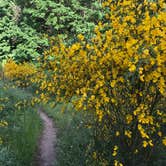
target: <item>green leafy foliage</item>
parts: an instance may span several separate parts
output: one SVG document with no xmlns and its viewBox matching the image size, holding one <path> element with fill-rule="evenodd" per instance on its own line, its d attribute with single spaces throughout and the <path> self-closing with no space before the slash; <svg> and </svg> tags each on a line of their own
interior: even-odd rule
<svg viewBox="0 0 166 166">
<path fill-rule="evenodd" d="M 34 60 L 38 56 L 42 54 L 45 48 L 48 48 L 48 39 L 44 37 L 46 33 L 49 36 L 55 36 L 60 34 L 66 39 L 67 43 L 73 42 L 78 34 L 84 34 L 86 38 L 91 38 L 93 34 L 93 30 L 96 23 L 103 18 L 104 13 L 101 8 L 101 3 L 97 1 L 90 1 L 86 2 L 82 0 L 33 0 L 29 1 L 23 0 L 10 1 L 6 0 L 0 0 L 0 56 L 0 60 L 5 59 L 11 57 L 17 61 L 25 61 Z"/>
<path fill-rule="evenodd" d="M 13 3 L 9 2 L 5 0 L 6 1 L 0 2 L 0 9 L 2 12 L 0 15 L 0 43 L 0 60 L 5 59 L 11 57 L 18 61 L 26 61 L 35 59 L 36 57 L 37 56 L 43 52 L 43 48 L 45 48 L 48 44 L 48 40 L 43 38 L 41 33 L 36 32 L 36 30 L 31 27 L 24 22 L 20 21 L 21 13 L 19 13 L 18 10 L 21 12 L 21 8 Z"/>
<path fill-rule="evenodd" d="M 98 20 L 102 19 L 103 14 L 102 13 L 101 4 L 96 1 L 90 1 L 86 3 L 85 4 L 83 0 L 64 0 L 60 1 L 50 0 L 32 0 L 31 2 L 26 4 L 23 10 L 23 14 L 29 18 L 28 20 L 27 20 L 29 24 L 33 23 L 33 27 L 39 31 L 43 31 L 44 33 L 56 35 L 54 34 L 62 34 L 60 33 L 71 35 L 80 33 L 87 34 L 91 33 L 94 27 L 96 20 Z"/>
</svg>

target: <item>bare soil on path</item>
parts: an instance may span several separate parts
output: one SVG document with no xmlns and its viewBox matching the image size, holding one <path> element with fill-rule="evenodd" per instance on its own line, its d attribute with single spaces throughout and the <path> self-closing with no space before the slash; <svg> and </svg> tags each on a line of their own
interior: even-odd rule
<svg viewBox="0 0 166 166">
<path fill-rule="evenodd" d="M 52 119 L 47 116 L 46 113 L 43 112 L 39 110 L 39 114 L 43 122 L 43 131 L 39 141 L 38 150 L 38 154 L 37 158 L 38 162 L 38 166 L 55 166 L 55 161 L 56 155 L 55 151 L 56 137 L 56 130 L 53 123 Z"/>
</svg>

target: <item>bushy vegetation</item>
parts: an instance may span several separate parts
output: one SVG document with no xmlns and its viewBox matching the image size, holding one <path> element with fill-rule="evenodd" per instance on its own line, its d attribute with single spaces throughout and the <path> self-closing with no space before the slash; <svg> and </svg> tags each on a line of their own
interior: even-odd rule
<svg viewBox="0 0 166 166">
<path fill-rule="evenodd" d="M 42 53 L 43 49 L 47 47 L 48 46 L 48 42 L 41 33 L 34 29 L 30 26 L 24 21 L 22 21 L 23 14 L 22 13 L 22 8 L 13 1 L 4 0 L 0 0 L 0 12 L 1 10 L 0 17 L 0 46 L 0 60 L 6 59 L 10 57 L 14 58 L 17 61 L 28 61 L 33 59 L 34 60 L 36 56 L 38 56 Z"/>
<path fill-rule="evenodd" d="M 45 36 L 55 36 L 61 34 L 67 43 L 74 41 L 77 34 L 82 33 L 86 35 L 88 39 L 93 34 L 91 33 L 96 23 L 96 20 L 102 19 L 103 15 L 101 8 L 101 4 L 97 1 L 90 1 L 85 3 L 83 0 L 56 1 L 54 0 L 30 0 L 32 1 L 22 0 L 11 1 L 5 0 L 1 0 L 0 3 L 0 41 L 0 60 L 5 59 L 11 57 L 17 61 L 26 61 L 35 60 L 37 56 L 41 55 L 48 46 L 49 40 Z"/>
<path fill-rule="evenodd" d="M 79 21 L 83 18 L 86 22 L 91 21 L 91 17 L 84 18 L 84 11 L 95 11 L 92 3 L 85 4 L 85 1 L 62 1 L 58 2 L 49 0 L 47 4 L 42 1 L 34 1 L 20 5 L 30 6 L 30 9 L 23 10 L 33 23 L 33 28 L 42 33 L 47 32 L 45 36 L 50 42 L 50 48 L 44 51 L 43 55 L 36 59 L 35 64 L 27 63 L 17 63 L 10 59 L 6 63 L 4 69 L 4 74 L 6 79 L 11 80 L 13 84 L 23 88 L 27 87 L 32 88 L 39 97 L 34 99 L 33 103 L 39 101 L 50 106 L 46 109 L 49 115 L 53 117 L 59 130 L 58 135 L 57 161 L 59 165 L 72 165 L 127 166 L 154 166 L 166 164 L 166 157 L 164 156 L 166 143 L 166 133 L 165 129 L 166 117 L 165 111 L 166 83 L 165 62 L 166 64 L 165 29 L 166 16 L 165 7 L 165 2 L 162 0 L 153 1 L 141 0 L 114 1 L 110 0 L 104 1 L 102 4 L 105 16 L 95 27 L 93 33 L 84 30 L 85 22 L 81 28 L 76 26 L 76 22 L 82 25 Z M 63 33 L 67 36 L 67 43 L 64 37 L 55 35 Z M 58 7 L 62 11 L 60 17 L 57 18 Z M 92 17 L 93 27 L 95 24 L 94 16 Z M 38 26 L 41 21 L 44 28 Z M 53 34 L 56 37 L 48 37 Z M 5 121 L 1 124 L 6 124 Z"/>
<path fill-rule="evenodd" d="M 45 52 L 41 65 L 47 72 L 46 76 L 41 83 L 40 87 L 42 99 L 49 101 L 49 97 L 55 96 L 57 101 L 67 101 L 72 102 L 77 110 L 88 112 L 94 117 L 94 122 L 89 121 L 95 132 L 93 144 L 88 145 L 94 150 L 93 155 L 94 161 L 87 164 L 110 165 L 155 165 L 156 160 L 165 163 L 165 159 L 163 159 L 159 151 L 163 151 L 165 147 L 165 115 L 164 111 L 165 105 L 166 88 L 165 79 L 165 35 L 162 34 L 165 32 L 164 22 L 165 24 L 165 9 L 163 1 L 155 2 L 141 1 L 109 1 L 102 3 L 104 7 L 111 9 L 106 15 L 107 23 L 100 22 L 95 29 L 95 37 L 89 42 L 85 39 L 83 35 L 78 35 L 78 41 L 69 47 L 64 44 L 61 40 L 55 39 L 55 44 L 50 50 Z"/>
</svg>

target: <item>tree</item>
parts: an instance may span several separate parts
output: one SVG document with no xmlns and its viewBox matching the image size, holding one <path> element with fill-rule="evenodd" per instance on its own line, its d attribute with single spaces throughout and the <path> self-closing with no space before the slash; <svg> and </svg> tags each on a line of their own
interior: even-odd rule
<svg viewBox="0 0 166 166">
<path fill-rule="evenodd" d="M 23 0 L 10 1 L 4 0 L 0 0 L 0 8 L 1 12 L 0 17 L 1 18 L 0 23 L 0 44 L 0 59 L 5 59 L 12 56 L 16 60 L 21 61 L 34 60 L 37 56 L 41 55 L 44 50 L 48 45 L 48 38 L 43 36 L 55 36 L 61 34 L 65 38 L 68 44 L 75 41 L 76 35 L 80 33 L 85 35 L 85 37 L 90 38 L 93 34 L 93 29 L 98 20 L 102 19 L 103 13 L 101 8 L 101 4 L 96 1 L 90 1 L 86 3 L 82 0 L 60 0 L 62 1 L 54 0 L 33 0 L 29 1 Z"/>
<path fill-rule="evenodd" d="M 27 61 L 34 59 L 38 56 L 43 52 L 43 48 L 47 46 L 48 44 L 47 40 L 43 38 L 42 39 L 42 34 L 37 32 L 37 31 L 24 22 L 21 21 L 22 9 L 17 5 L 13 2 L 9 2 L 5 0 L 5 1 L 1 2 L 0 5 L 0 10 L 2 11 L 0 17 L 1 18 L 0 23 L 0 59 L 5 59 L 11 57 L 17 60 L 18 61 Z"/>
</svg>

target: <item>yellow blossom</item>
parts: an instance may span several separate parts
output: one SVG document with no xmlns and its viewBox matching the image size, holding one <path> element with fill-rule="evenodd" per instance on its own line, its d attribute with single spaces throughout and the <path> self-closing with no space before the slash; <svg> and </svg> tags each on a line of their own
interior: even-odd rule
<svg viewBox="0 0 166 166">
<path fill-rule="evenodd" d="M 162 140 L 163 145 L 166 146 L 166 138 L 165 136 Z"/>
<path fill-rule="evenodd" d="M 133 63 L 129 68 L 130 73 L 131 72 L 134 72 L 136 69 L 136 67 Z"/>
<path fill-rule="evenodd" d="M 148 142 L 147 141 L 143 141 L 143 146 L 145 149 L 148 145 Z"/>
</svg>

